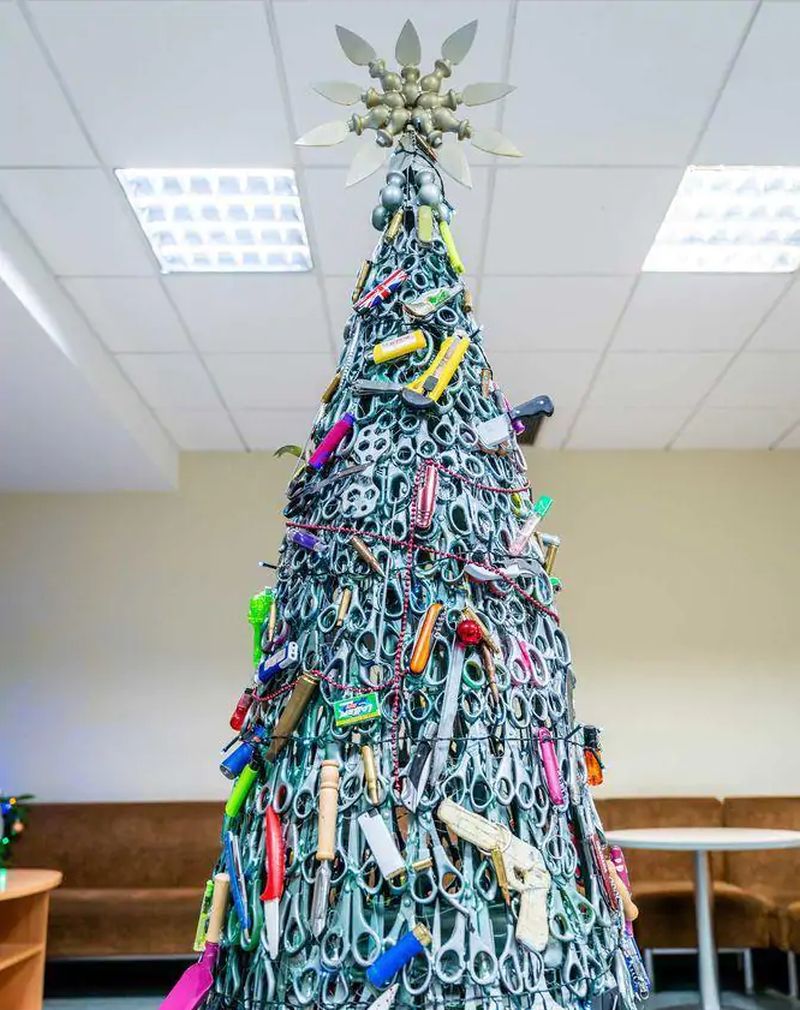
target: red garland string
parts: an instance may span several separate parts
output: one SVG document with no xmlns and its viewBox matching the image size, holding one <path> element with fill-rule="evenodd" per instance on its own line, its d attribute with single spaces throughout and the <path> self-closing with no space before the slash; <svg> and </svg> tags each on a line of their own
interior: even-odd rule
<svg viewBox="0 0 800 1010">
<path fill-rule="evenodd" d="M 394 547 L 406 548 L 407 559 L 403 577 L 404 588 L 402 613 L 392 676 L 385 681 L 373 686 L 378 692 L 389 686 L 393 689 L 391 747 L 395 785 L 399 788 L 400 774 L 398 734 L 402 682 L 404 678 L 402 656 L 407 628 L 415 544 L 414 531 L 416 527 L 417 494 L 426 466 L 432 465 L 442 472 L 477 488 L 500 494 L 515 494 L 530 493 L 530 487 L 502 488 L 486 484 L 451 469 L 434 459 L 421 459 L 415 474 L 409 506 L 410 534 L 405 540 L 383 534 L 345 526 L 287 520 L 286 526 L 314 531 L 341 533 L 380 541 Z M 483 561 L 480 566 L 495 574 L 519 594 L 533 607 L 551 617 L 556 623 L 560 623 L 558 614 L 534 598 L 501 570 Z M 361 690 L 360 686 L 339 683 L 320 670 L 308 671 L 338 689 L 351 692 Z M 463 555 L 436 549 L 427 545 L 423 548 L 430 554 L 468 564 L 473 560 Z M 298 681 L 294 680 L 271 694 L 259 698 L 258 702 L 266 702 L 292 689 Z"/>
</svg>

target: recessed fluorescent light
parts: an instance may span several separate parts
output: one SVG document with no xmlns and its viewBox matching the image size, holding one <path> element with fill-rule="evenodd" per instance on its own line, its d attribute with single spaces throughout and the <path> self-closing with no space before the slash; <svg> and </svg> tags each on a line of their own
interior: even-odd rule
<svg viewBox="0 0 800 1010">
<path fill-rule="evenodd" d="M 311 270 L 312 263 L 294 171 L 286 169 L 155 169 L 117 169 L 116 175 L 159 262 L 163 273 L 190 272 L 294 272 Z"/>
<path fill-rule="evenodd" d="M 688 166 L 643 266 L 642 271 L 681 272 L 705 272 L 778 273 L 795 271 L 800 263 L 800 167 L 746 166 Z"/>
</svg>

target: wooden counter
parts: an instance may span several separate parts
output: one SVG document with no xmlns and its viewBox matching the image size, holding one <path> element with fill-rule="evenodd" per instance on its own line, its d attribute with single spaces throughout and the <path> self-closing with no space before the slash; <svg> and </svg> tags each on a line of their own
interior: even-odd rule
<svg viewBox="0 0 800 1010">
<path fill-rule="evenodd" d="M 43 998 L 43 986 L 49 900 L 49 892 L 60 885 L 63 876 L 59 871 L 40 869 L 12 869 L 0 874 L 0 1010 L 41 1010 Z"/>
</svg>

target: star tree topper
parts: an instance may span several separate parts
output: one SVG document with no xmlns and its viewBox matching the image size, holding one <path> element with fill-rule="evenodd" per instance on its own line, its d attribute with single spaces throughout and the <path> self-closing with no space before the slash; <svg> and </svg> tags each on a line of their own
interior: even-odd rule
<svg viewBox="0 0 800 1010">
<path fill-rule="evenodd" d="M 467 85 L 461 93 L 451 90 L 441 94 L 443 81 L 451 76 L 453 67 L 461 62 L 470 50 L 476 34 L 478 22 L 473 20 L 452 33 L 442 44 L 441 55 L 430 74 L 421 75 L 421 47 L 418 34 L 411 20 L 406 20 L 394 48 L 400 72 L 387 69 L 385 60 L 379 59 L 373 47 L 359 35 L 341 26 L 335 27 L 343 52 L 354 65 L 367 67 L 371 77 L 379 81 L 382 91 L 372 87 L 363 92 L 359 85 L 341 81 L 326 81 L 313 85 L 314 91 L 336 104 L 351 106 L 363 101 L 367 111 L 365 115 L 354 114 L 348 120 L 327 122 L 310 130 L 295 142 L 302 146 L 332 146 L 342 142 L 352 133 L 360 136 L 366 131 L 376 131 L 374 140 L 365 141 L 358 149 L 349 170 L 347 185 L 353 185 L 379 169 L 396 141 L 409 131 L 429 150 L 444 171 L 466 187 L 472 186 L 469 167 L 462 149 L 456 144 L 443 145 L 445 135 L 451 134 L 459 141 L 468 140 L 476 147 L 488 153 L 510 157 L 521 157 L 521 153 L 511 141 L 494 128 L 474 128 L 468 119 L 458 119 L 455 112 L 461 104 L 470 108 L 502 99 L 514 89 L 507 83 L 484 82 Z"/>
</svg>

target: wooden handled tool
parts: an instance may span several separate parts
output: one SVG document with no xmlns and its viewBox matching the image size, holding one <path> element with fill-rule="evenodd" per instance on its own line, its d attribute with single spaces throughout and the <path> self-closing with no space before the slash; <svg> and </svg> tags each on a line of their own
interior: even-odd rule
<svg viewBox="0 0 800 1010">
<path fill-rule="evenodd" d="M 320 776 L 320 789 L 318 819 L 318 844 L 316 856 L 317 861 L 333 860 L 335 855 L 338 796 L 340 778 L 339 763 L 336 759 L 327 759 L 322 761 Z"/>
<path fill-rule="evenodd" d="M 161 1004 L 158 1010 L 198 1010 L 214 983 L 213 973 L 218 955 L 220 937 L 225 920 L 229 894 L 230 878 L 227 873 L 219 873 L 214 876 L 214 886 L 209 923 L 206 933 L 206 945 L 200 960 L 187 969 Z"/>
</svg>

